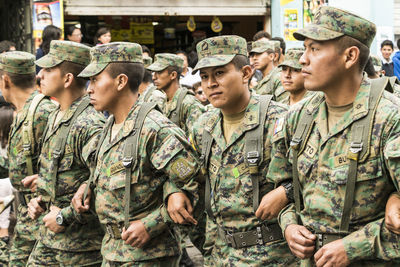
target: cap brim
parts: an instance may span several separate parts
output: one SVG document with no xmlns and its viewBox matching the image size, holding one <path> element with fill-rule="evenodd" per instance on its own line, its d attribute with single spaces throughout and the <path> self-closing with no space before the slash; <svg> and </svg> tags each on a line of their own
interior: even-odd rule
<svg viewBox="0 0 400 267">
<path fill-rule="evenodd" d="M 199 60 L 192 72 L 192 74 L 194 74 L 200 69 L 207 67 L 211 67 L 222 66 L 227 64 L 231 62 L 235 56 L 236 55 L 214 55 L 206 57 L 205 57 Z"/>
<path fill-rule="evenodd" d="M 268 50 L 269 49 L 265 49 L 263 48 L 260 47 L 252 49 L 249 53 L 262 53 Z"/>
<path fill-rule="evenodd" d="M 79 77 L 86 78 L 90 77 L 95 76 L 101 72 L 106 68 L 109 63 L 91 63 L 77 76 Z"/>
<path fill-rule="evenodd" d="M 296 63 L 292 61 L 283 61 L 282 63 L 277 66 L 279 67 L 286 66 L 296 69 L 302 69 L 302 65 L 300 63 Z"/>
<path fill-rule="evenodd" d="M 298 40 L 303 41 L 307 38 L 308 38 L 319 41 L 325 41 L 335 39 L 344 35 L 343 33 L 336 32 L 317 25 L 309 25 L 305 28 L 301 29 L 293 33 L 294 38 Z"/>
<path fill-rule="evenodd" d="M 62 59 L 58 59 L 53 56 L 49 54 L 46 55 L 35 61 L 35 64 L 40 67 L 43 68 L 51 68 L 56 66 L 63 62 L 63 60 Z"/>
<path fill-rule="evenodd" d="M 161 71 L 167 68 L 168 66 L 161 64 L 157 62 L 155 62 L 146 68 L 151 71 Z"/>
</svg>

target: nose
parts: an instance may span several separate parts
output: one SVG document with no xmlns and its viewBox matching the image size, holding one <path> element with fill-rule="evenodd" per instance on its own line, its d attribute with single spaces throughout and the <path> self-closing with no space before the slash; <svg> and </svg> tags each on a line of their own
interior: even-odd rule
<svg viewBox="0 0 400 267">
<path fill-rule="evenodd" d="M 301 57 L 300 56 L 299 63 L 302 65 L 307 65 L 308 63 L 307 51 L 305 51 Z"/>
<path fill-rule="evenodd" d="M 93 92 L 94 86 L 93 84 L 90 80 L 88 87 L 87 88 L 87 92 L 88 94 L 92 94 L 94 91 Z"/>
<path fill-rule="evenodd" d="M 214 76 L 215 75 L 210 75 L 207 81 L 206 80 L 207 86 L 207 88 L 214 88 L 218 85 L 216 80 Z"/>
<path fill-rule="evenodd" d="M 43 78 L 43 70 L 42 68 L 36 76 L 36 78 L 42 80 Z"/>
</svg>

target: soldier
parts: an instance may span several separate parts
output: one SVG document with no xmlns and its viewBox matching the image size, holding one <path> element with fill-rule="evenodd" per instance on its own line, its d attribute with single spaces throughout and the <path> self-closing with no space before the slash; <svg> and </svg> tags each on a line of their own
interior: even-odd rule
<svg viewBox="0 0 400 267">
<path fill-rule="evenodd" d="M 97 163 L 93 178 L 94 189 L 88 189 L 88 196 L 94 191 L 96 211 L 102 225 L 106 230 L 102 246 L 103 266 L 177 266 L 179 258 L 179 247 L 167 225 L 163 222 L 168 216 L 164 207 L 163 190 L 164 183 L 170 179 L 187 193 L 190 199 L 186 198 L 184 213 L 175 212 L 172 217 L 178 216 L 196 224 L 191 214 L 192 204 L 198 201 L 196 176 L 199 169 L 194 153 L 185 137 L 184 132 L 149 104 L 138 101 L 138 88 L 143 76 L 144 70 L 140 44 L 119 42 L 91 48 L 91 62 L 79 77 L 90 77 L 91 82 L 88 90 L 92 103 L 97 110 L 107 110 L 112 114 L 107 123 L 97 150 Z M 81 213 L 86 211 L 90 205 L 89 198 L 83 197 L 86 185 L 82 185 L 72 202 L 76 210 Z M 184 195 L 180 192 L 172 195 Z M 81 199 L 85 199 L 84 205 Z"/>
<path fill-rule="evenodd" d="M 195 97 L 190 91 L 182 87 L 180 87 L 179 82 L 183 66 L 183 59 L 174 54 L 162 53 L 155 55 L 155 62 L 146 69 L 153 71 L 153 81 L 157 88 L 165 92 L 167 96 L 168 101 L 165 106 L 164 113 L 168 118 L 182 129 L 184 130 L 187 135 L 195 122 L 201 114 L 205 112 L 205 108 Z"/>
<path fill-rule="evenodd" d="M 35 72 L 34 56 L 25 52 L 16 51 L 14 52 L 6 52 L 0 56 L 0 89 L 6 101 L 13 104 L 16 109 L 17 114 L 11 127 L 8 144 L 9 174 L 10 180 L 14 188 L 18 191 L 20 203 L 18 207 L 17 220 L 10 251 L 10 266 L 25 266 L 36 240 L 38 228 L 37 222 L 31 220 L 28 215 L 28 210 L 27 203 L 34 197 L 33 193 L 36 188 L 36 182 L 38 170 L 37 166 L 40 149 L 40 142 L 46 127 L 49 114 L 57 107 L 50 100 L 37 92 L 35 88 L 36 83 Z"/>
<path fill-rule="evenodd" d="M 268 169 L 270 160 L 272 139 L 275 121 L 280 121 L 279 116 L 286 112 L 286 107 L 271 100 L 271 96 L 260 96 L 249 91 L 248 84 L 251 75 L 245 39 L 237 36 L 220 36 L 204 40 L 197 45 L 197 49 L 199 60 L 194 70 L 199 70 L 204 92 L 215 109 L 201 116 L 194 126 L 190 139 L 203 160 L 204 172 L 207 177 L 205 199 L 207 214 L 206 240 L 204 247 L 206 251 L 205 266 L 288 266 L 294 263 L 294 258 L 290 253 L 275 218 L 288 201 L 285 188 L 277 184 L 269 183 L 264 179 Z M 262 197 L 261 204 L 258 200 Z"/>
<path fill-rule="evenodd" d="M 294 33 L 294 37 L 299 40 L 304 40 L 305 52 L 300 59 L 306 90 L 323 91 L 289 110 L 284 128 L 275 134 L 275 146 L 282 148 L 272 158 L 268 175 L 269 180 L 293 178 L 295 204 L 288 205 L 280 215 L 280 225 L 291 250 L 298 257 L 304 259 L 301 266 L 395 266 L 393 259 L 400 258 L 399 236 L 387 229 L 384 222 L 385 205 L 390 194 L 399 191 L 400 174 L 399 157 L 400 131 L 398 106 L 400 101 L 391 94 L 385 91 L 385 86 L 389 86 L 387 79 L 369 80 L 362 72 L 369 56 L 369 47 L 375 35 L 376 29 L 374 24 L 349 12 L 331 7 L 323 6 L 317 11 L 313 24 Z M 288 162 L 285 147 L 290 145 Z"/>
<path fill-rule="evenodd" d="M 304 79 L 301 72 L 302 66 L 299 62 L 300 57 L 304 52 L 304 48 L 293 48 L 288 50 L 285 59 L 278 67 L 282 67 L 281 76 L 281 82 L 284 89 L 290 94 L 280 102 L 289 106 L 294 104 L 307 97 L 313 95 L 313 92 L 307 91 L 304 87 Z"/>
<path fill-rule="evenodd" d="M 41 79 L 41 90 L 45 95 L 55 97 L 61 106 L 50 115 L 46 131 L 43 135 L 43 141 L 40 158 L 40 165 L 38 181 L 38 197 L 31 199 L 29 206 L 29 214 L 33 220 L 38 220 L 40 224 L 40 237 L 28 261 L 27 266 L 41 266 L 45 265 L 68 266 L 99 266 L 102 260 L 100 252 L 101 240 L 104 233 L 101 228 L 97 217 L 92 214 L 85 216 L 78 216 L 70 204 L 71 200 L 81 183 L 88 180 L 93 162 L 92 156 L 97 144 L 104 122 L 104 116 L 93 108 L 86 93 L 86 80 L 76 76 L 90 63 L 90 47 L 74 42 L 53 40 L 50 45 L 50 50 L 48 54 L 36 61 L 37 65 L 42 68 L 38 75 Z"/>
<path fill-rule="evenodd" d="M 261 40 L 253 42 L 252 47 L 250 54 L 253 58 L 255 68 L 263 72 L 263 79 L 254 87 L 254 91 L 260 95 L 269 94 L 273 95 L 273 100 L 278 101 L 278 102 L 285 98 L 289 95 L 283 88 L 280 79 L 280 69 L 275 66 L 275 58 L 276 60 L 275 49 L 278 48 L 279 50 L 280 41 L 269 41 Z"/>
</svg>

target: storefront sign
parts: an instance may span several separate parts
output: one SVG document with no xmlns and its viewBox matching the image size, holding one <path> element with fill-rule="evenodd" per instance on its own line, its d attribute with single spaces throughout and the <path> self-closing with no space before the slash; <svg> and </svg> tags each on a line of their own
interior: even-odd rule
<svg viewBox="0 0 400 267">
<path fill-rule="evenodd" d="M 293 33 L 298 30 L 299 27 L 298 22 L 298 10 L 296 9 L 284 9 L 284 39 L 287 41 L 295 41 L 297 40 L 293 37 Z"/>
<path fill-rule="evenodd" d="M 223 27 L 223 25 L 219 18 L 218 17 L 214 17 L 212 22 L 211 25 L 211 29 L 215 32 L 217 33 L 222 31 Z"/>
</svg>

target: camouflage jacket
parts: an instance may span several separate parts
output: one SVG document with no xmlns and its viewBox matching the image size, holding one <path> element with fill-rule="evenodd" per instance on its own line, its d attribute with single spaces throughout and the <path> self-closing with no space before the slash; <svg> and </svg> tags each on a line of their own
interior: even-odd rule
<svg viewBox="0 0 400 267">
<path fill-rule="evenodd" d="M 193 125 L 197 120 L 200 116 L 202 114 L 207 110 L 192 94 L 187 94 L 182 102 L 181 114 L 179 115 L 182 120 L 180 121 L 180 125 L 177 125 L 182 129 L 183 129 L 186 135 L 189 135 L 191 129 L 192 129 Z M 177 103 L 179 94 L 183 89 L 181 86 L 176 92 L 172 100 L 167 103 L 164 110 L 164 114 L 171 119 L 173 113 L 177 108 Z"/>
<path fill-rule="evenodd" d="M 139 261 L 168 256 L 177 255 L 179 251 L 178 244 L 171 234 L 169 229 L 165 223 L 166 210 L 163 205 L 163 186 L 168 178 L 185 191 L 194 202 L 198 201 L 197 189 L 199 184 L 195 180 L 199 167 L 195 158 L 195 153 L 186 139 L 183 131 L 170 121 L 158 111 L 151 110 L 144 121 L 137 146 L 139 159 L 132 171 L 132 180 L 130 210 L 129 215 L 130 221 L 141 220 L 152 239 L 142 248 L 136 248 L 126 244 L 121 238 L 114 238 L 107 232 L 103 240 L 102 249 L 102 254 L 105 259 L 111 261 Z M 97 166 L 94 175 L 95 193 L 96 197 L 95 201 L 96 211 L 103 226 L 114 225 L 123 226 L 124 220 L 125 168 L 122 163 L 127 137 L 133 134 L 133 129 L 140 105 L 138 101 L 131 110 L 122 127 L 113 140 L 111 140 L 111 129 L 107 132 L 98 154 Z M 113 121 L 113 115 L 108 119 Z"/>
<path fill-rule="evenodd" d="M 290 106 L 290 93 L 286 96 L 279 102 L 283 104 L 284 104 L 288 106 Z M 313 96 L 315 92 L 310 91 L 306 91 L 305 95 L 304 93 L 303 99 Z"/>
<path fill-rule="evenodd" d="M 260 81 L 259 82 L 253 89 L 257 94 L 263 95 L 268 94 L 272 94 L 273 96 L 273 100 L 279 102 L 280 102 L 287 97 L 289 93 L 285 91 L 281 83 L 280 77 L 281 69 L 277 67 L 275 67 L 269 74 Z"/>
<path fill-rule="evenodd" d="M 58 207 L 62 209 L 62 214 L 67 224 L 65 231 L 61 233 L 55 234 L 43 225 L 42 218 L 38 219 L 41 224 L 40 229 L 41 241 L 48 247 L 61 250 L 72 251 L 90 251 L 100 249 L 101 240 L 103 233 L 100 227 L 97 216 L 89 216 L 85 217 L 83 222 L 81 217 L 77 216 L 70 204 L 74 194 L 82 183 L 90 178 L 90 170 L 93 166 L 93 161 L 92 156 L 97 144 L 104 122 L 104 116 L 98 112 L 90 105 L 79 115 L 69 131 L 63 156 L 59 160 L 59 166 L 55 181 L 53 180 L 52 173 L 54 166 L 53 158 L 54 148 L 60 132 L 60 126 L 69 122 L 80 103 L 89 96 L 85 96 L 75 101 L 72 104 L 58 123 L 54 125 L 58 111 L 53 112 L 50 116 L 48 125 L 42 147 L 42 151 L 40 157 L 40 166 L 38 182 L 38 195 L 41 195 L 44 202 Z M 55 192 L 55 199 L 52 201 L 52 196 Z M 47 215 L 47 211 L 42 216 Z"/>
<path fill-rule="evenodd" d="M 196 123 L 190 136 L 193 145 L 200 154 L 202 150 L 202 140 L 204 131 L 208 131 L 213 139 L 207 172 L 209 177 L 212 191 L 211 206 L 218 227 L 234 233 L 252 230 L 264 222 L 260 221 L 255 215 L 253 208 L 253 189 L 251 176 L 245 158 L 245 133 L 259 125 L 259 95 L 253 93 L 246 109 L 242 124 L 232 135 L 228 144 L 225 142 L 222 123 L 223 117 L 220 109 L 215 109 L 202 115 Z M 216 260 L 224 266 L 231 266 L 237 264 L 230 261 L 234 258 L 243 260 L 249 264 L 258 266 L 275 264 L 283 266 L 293 259 L 284 240 L 275 242 L 273 246 L 268 245 L 252 246 L 245 249 L 234 249 L 230 247 L 218 236 L 217 226 L 207 215 L 207 224 L 206 239 L 204 247 L 212 250 L 210 258 L 206 257 L 206 265 L 214 265 Z M 263 141 L 264 145 L 262 161 L 259 166 L 260 177 L 265 177 L 271 160 L 272 138 L 274 132 L 283 120 L 281 116 L 286 112 L 286 107 L 278 103 L 271 101 L 268 110 L 264 127 Z M 260 179 L 260 198 L 276 187 L 277 181 L 272 183 L 264 179 Z M 266 223 L 275 223 L 275 219 Z"/>
<path fill-rule="evenodd" d="M 368 114 L 368 105 L 370 89 L 370 83 L 368 79 L 364 79 L 353 104 L 353 108 L 345 113 L 340 121 L 328 133 L 327 126 L 327 109 L 323 93 L 317 93 L 312 97 L 296 104 L 289 110 L 283 132 L 276 133 L 274 146 L 279 147 L 271 162 L 267 178 L 272 181 L 283 179 L 292 178 L 292 169 L 293 151 L 289 148 L 288 159 L 286 150 L 299 123 L 299 119 L 303 113 L 316 111 L 314 115 L 314 124 L 304 150 L 298 157 L 298 169 L 304 207 L 297 218 L 294 205 L 289 205 L 280 215 L 280 224 L 283 232 L 289 224 L 301 224 L 317 232 L 339 232 L 349 168 L 349 161 L 347 157 L 350 144 L 351 126 L 353 122 L 362 118 Z M 365 160 L 358 162 L 358 167 L 355 194 L 350 219 L 350 234 L 342 239 L 347 255 L 352 263 L 374 266 L 387 266 L 384 262 L 400 256 L 399 243 L 400 237 L 386 229 L 384 223 L 385 205 L 390 194 L 394 191 L 399 191 L 400 173 L 399 159 L 400 155 L 400 127 L 399 100 L 391 94 L 385 91 L 378 105 L 370 141 L 370 152 Z M 311 264 L 303 262 L 304 266 Z"/>
<path fill-rule="evenodd" d="M 167 101 L 167 97 L 165 93 L 163 91 L 159 90 L 152 84 L 146 88 L 146 89 L 139 97 L 138 101 L 142 101 L 147 102 L 156 103 L 160 109 L 160 110 L 164 110 Z"/>
<path fill-rule="evenodd" d="M 28 111 L 33 99 L 38 93 L 36 90 L 27 100 L 23 108 L 14 119 L 11 128 L 9 136 L 8 152 L 9 164 L 9 174 L 10 180 L 14 188 L 21 192 L 31 193 L 30 189 L 23 187 L 21 181 L 29 174 L 26 165 L 26 159 L 23 148 L 22 131 L 22 124 L 27 120 Z M 56 109 L 56 105 L 47 98 L 44 98 L 39 104 L 36 109 L 34 116 L 33 129 L 33 133 L 35 145 L 32 159 L 33 171 L 34 173 L 38 173 L 38 168 L 37 168 L 40 151 L 40 143 L 48 121 L 49 114 Z"/>
</svg>

